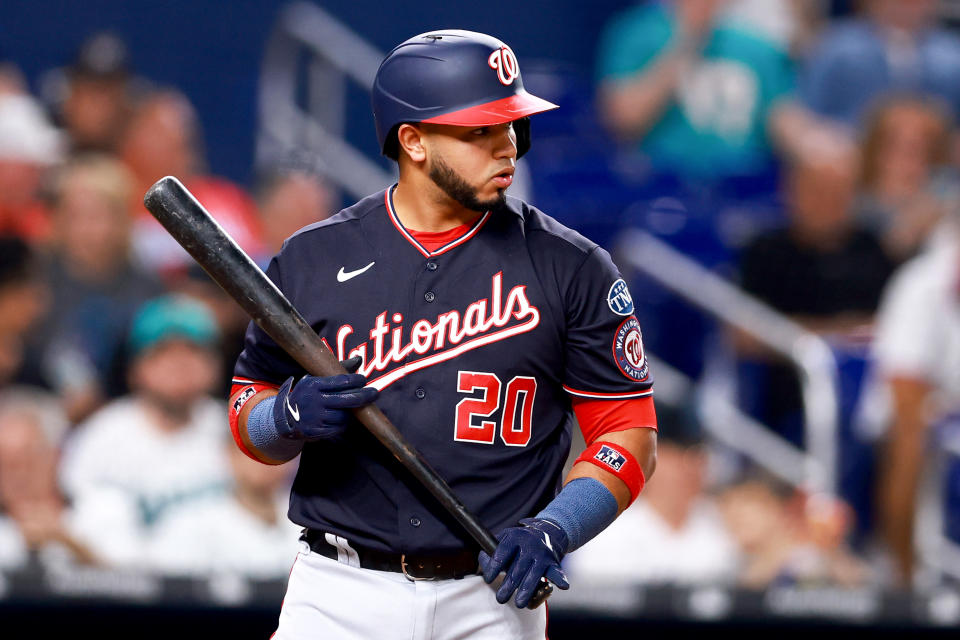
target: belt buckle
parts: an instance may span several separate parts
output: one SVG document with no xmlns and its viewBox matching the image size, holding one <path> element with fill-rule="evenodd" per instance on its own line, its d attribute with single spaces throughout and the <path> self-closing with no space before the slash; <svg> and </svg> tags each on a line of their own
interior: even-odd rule
<svg viewBox="0 0 960 640">
<path fill-rule="evenodd" d="M 420 577 L 412 575 L 406 571 L 408 566 L 405 558 L 405 554 L 401 554 L 401 570 L 404 576 L 409 580 L 414 581 L 418 581 L 433 580 L 436 578 L 430 577 Z"/>
</svg>

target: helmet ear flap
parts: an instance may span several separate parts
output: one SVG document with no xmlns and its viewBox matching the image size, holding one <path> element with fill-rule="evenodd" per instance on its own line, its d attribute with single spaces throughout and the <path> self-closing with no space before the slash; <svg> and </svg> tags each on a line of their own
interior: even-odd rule
<svg viewBox="0 0 960 640">
<path fill-rule="evenodd" d="M 523 117 L 513 122 L 513 126 L 517 142 L 517 158 L 522 157 L 529 149 L 531 145 L 530 117 Z"/>
<path fill-rule="evenodd" d="M 383 144 L 382 154 L 391 160 L 398 161 L 399 157 L 399 142 L 397 132 L 401 123 L 391 128 L 391 129 L 387 135 Z"/>
</svg>

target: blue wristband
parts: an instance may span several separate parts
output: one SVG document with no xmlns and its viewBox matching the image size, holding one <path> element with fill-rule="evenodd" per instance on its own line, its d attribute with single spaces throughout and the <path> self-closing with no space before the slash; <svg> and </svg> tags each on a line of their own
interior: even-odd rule
<svg viewBox="0 0 960 640">
<path fill-rule="evenodd" d="M 592 478 L 578 478 L 567 483 L 556 497 L 539 513 L 534 517 L 552 521 L 561 527 L 567 535 L 569 542 L 568 552 L 580 547 L 598 534 L 616 519 L 619 507 L 615 497 L 600 481 Z"/>
<path fill-rule="evenodd" d="M 302 441 L 283 438 L 278 432 L 274 421 L 273 412 L 276 396 L 258 402 L 251 410 L 247 418 L 247 433 L 250 441 L 256 449 L 271 459 L 279 461 L 286 461 L 295 457 L 301 450 L 303 445 Z"/>
</svg>

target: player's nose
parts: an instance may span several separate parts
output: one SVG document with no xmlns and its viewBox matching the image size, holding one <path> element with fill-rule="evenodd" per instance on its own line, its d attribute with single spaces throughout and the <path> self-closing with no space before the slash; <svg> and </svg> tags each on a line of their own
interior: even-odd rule
<svg viewBox="0 0 960 640">
<path fill-rule="evenodd" d="M 511 158 L 515 160 L 517 156 L 517 146 L 516 135 L 512 123 L 507 123 L 496 127 L 495 146 L 495 156 L 497 159 L 506 158 Z"/>
</svg>

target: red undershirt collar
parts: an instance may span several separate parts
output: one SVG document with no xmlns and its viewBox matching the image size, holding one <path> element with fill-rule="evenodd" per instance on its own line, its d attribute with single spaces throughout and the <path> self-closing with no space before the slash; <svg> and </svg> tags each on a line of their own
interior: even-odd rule
<svg viewBox="0 0 960 640">
<path fill-rule="evenodd" d="M 389 217 L 396 228 L 424 257 L 430 257 L 444 253 L 467 241 L 472 237 L 477 234 L 492 214 L 488 211 L 469 223 L 441 232 L 429 232 L 415 231 L 405 228 L 400 221 L 393 206 L 392 195 L 396 185 L 385 191 L 385 203 Z"/>
<path fill-rule="evenodd" d="M 476 220 L 470 222 L 445 231 L 435 232 L 419 231 L 407 228 L 407 230 L 423 247 L 432 252 L 468 233 L 472 228 Z"/>
</svg>

